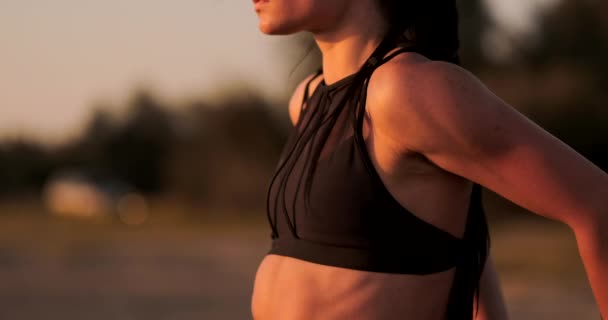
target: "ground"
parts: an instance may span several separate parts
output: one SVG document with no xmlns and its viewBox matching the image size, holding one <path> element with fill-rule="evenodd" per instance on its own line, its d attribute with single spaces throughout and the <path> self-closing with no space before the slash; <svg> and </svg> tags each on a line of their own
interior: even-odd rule
<svg viewBox="0 0 608 320">
<path fill-rule="evenodd" d="M 19 207 L 0 208 L 0 319 L 59 319 L 63 320 L 76 319 L 172 319 L 250 319 L 250 298 L 255 271 L 268 247 L 269 231 L 263 219 L 166 220 L 152 216 L 143 226 L 131 227 L 115 221 L 102 220 L 98 221 L 53 217 L 43 211 L 37 212 Z M 539 219 L 517 219 L 497 226 L 491 225 L 493 254 L 500 274 L 512 319 L 522 320 L 533 319 L 599 319 L 598 313 L 578 254 L 573 236 L 565 226 Z"/>
</svg>

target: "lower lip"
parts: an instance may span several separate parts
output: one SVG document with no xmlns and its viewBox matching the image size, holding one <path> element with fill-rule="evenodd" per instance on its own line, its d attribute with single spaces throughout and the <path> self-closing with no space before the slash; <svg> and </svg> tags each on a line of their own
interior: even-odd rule
<svg viewBox="0 0 608 320">
<path fill-rule="evenodd" d="M 258 10 L 259 10 L 261 6 L 263 6 L 266 2 L 267 4 L 268 0 L 260 0 L 255 3 L 255 9 Z"/>
</svg>

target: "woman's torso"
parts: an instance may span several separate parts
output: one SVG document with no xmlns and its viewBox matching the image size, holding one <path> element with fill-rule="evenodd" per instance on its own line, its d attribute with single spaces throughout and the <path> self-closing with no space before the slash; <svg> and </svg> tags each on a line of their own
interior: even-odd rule
<svg viewBox="0 0 608 320">
<path fill-rule="evenodd" d="M 252 310 L 255 320 L 280 319 L 438 319 L 443 319 L 454 276 L 454 268 L 423 275 L 371 272 L 324 265 L 275 254 L 269 254 L 264 259 L 257 270 L 252 301 Z M 368 98 L 365 106 L 371 125 L 363 126 L 363 133 L 366 137 L 366 147 L 374 168 L 389 193 L 399 204 L 415 213 L 418 218 L 458 238 L 463 236 L 470 197 L 471 182 L 440 169 L 418 154 L 394 148 L 395 144 L 387 139 L 373 124 L 374 115 L 381 112 L 381 106 L 374 106 Z M 377 69 L 370 79 L 370 83 L 375 82 L 375 75 L 395 63 L 415 63 L 424 58 L 416 54 L 406 53 L 398 56 Z M 321 81 L 320 77 L 310 82 L 311 92 L 315 92 Z M 368 91 L 367 96 L 373 96 L 373 92 Z"/>
</svg>

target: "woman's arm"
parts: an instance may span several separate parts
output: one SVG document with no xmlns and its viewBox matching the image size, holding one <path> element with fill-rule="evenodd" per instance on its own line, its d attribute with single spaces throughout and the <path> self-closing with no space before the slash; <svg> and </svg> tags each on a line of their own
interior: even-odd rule
<svg viewBox="0 0 608 320">
<path fill-rule="evenodd" d="M 509 319 L 498 275 L 491 257 L 488 258 L 481 279 L 480 288 L 479 311 L 475 316 L 475 320 L 505 320 Z"/>
<path fill-rule="evenodd" d="M 369 97 L 368 104 L 373 104 L 370 114 L 374 122 L 374 131 L 392 140 L 394 145 L 405 150 L 421 153 L 439 167 L 480 184 L 519 205 L 537 214 L 566 223 L 574 232 L 582 259 L 599 308 L 604 315 L 608 314 L 608 175 L 564 143 L 544 130 L 497 97 L 470 73 L 455 65 L 442 62 L 396 63 L 379 68 L 376 73 L 376 90 Z"/>
</svg>

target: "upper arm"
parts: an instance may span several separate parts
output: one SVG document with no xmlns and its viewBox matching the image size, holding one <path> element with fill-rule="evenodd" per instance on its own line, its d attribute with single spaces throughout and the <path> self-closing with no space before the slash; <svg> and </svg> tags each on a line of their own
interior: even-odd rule
<svg viewBox="0 0 608 320">
<path fill-rule="evenodd" d="M 564 143 L 537 125 L 493 94 L 471 74 L 457 66 L 441 62 L 429 62 L 405 72 L 396 67 L 388 88 L 378 98 L 383 106 L 376 116 L 377 127 L 403 148 L 423 154 L 432 162 L 443 169 L 477 182 L 519 205 L 539 214 L 567 223 L 571 226 L 592 221 L 605 208 L 605 200 L 608 196 L 608 175 Z"/>
<path fill-rule="evenodd" d="M 306 84 L 316 75 L 312 74 L 308 76 L 297 85 L 290 99 L 288 109 L 290 118 L 293 125 L 297 123 L 301 109 L 302 109 L 302 103 L 304 96 Z M 312 82 L 309 88 L 309 96 L 312 91 L 313 85 Z"/>
</svg>

